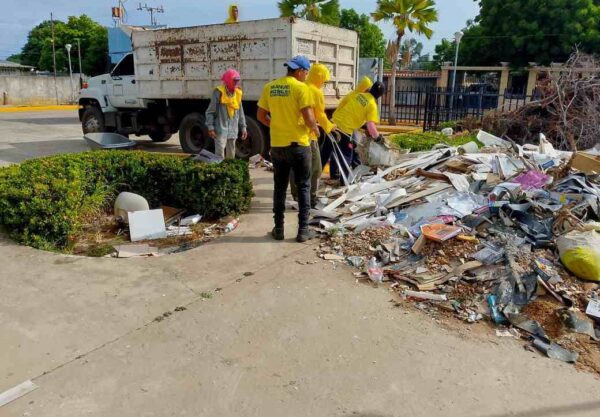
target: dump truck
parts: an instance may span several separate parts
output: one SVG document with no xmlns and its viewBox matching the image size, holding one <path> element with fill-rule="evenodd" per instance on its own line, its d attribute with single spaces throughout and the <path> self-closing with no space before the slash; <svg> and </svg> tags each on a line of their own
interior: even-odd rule
<svg viewBox="0 0 600 417">
<path fill-rule="evenodd" d="M 320 62 L 330 69 L 332 77 L 324 88 L 327 108 L 333 108 L 338 100 L 353 89 L 358 70 L 358 34 L 353 31 L 300 19 L 277 18 L 226 24 L 132 31 L 133 52 L 125 55 L 110 73 L 91 78 L 79 94 L 79 116 L 84 133 L 97 132 L 114 132 L 124 135 L 148 135 L 154 142 L 165 142 L 178 131 L 181 146 L 186 153 L 198 153 L 203 149 L 212 150 L 214 145 L 207 132 L 204 114 L 215 87 L 219 85 L 222 73 L 230 67 L 240 71 L 244 94 L 243 103 L 248 125 L 248 140 L 237 142 L 237 156 L 244 159 L 257 154 L 266 154 L 269 148 L 269 131 L 256 120 L 257 103 L 265 83 L 286 74 L 284 63 L 295 55 L 305 55 L 313 62 Z"/>
</svg>

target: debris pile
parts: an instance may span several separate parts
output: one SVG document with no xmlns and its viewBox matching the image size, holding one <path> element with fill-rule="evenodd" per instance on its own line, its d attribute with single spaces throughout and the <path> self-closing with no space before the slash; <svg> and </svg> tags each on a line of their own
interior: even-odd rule
<svg viewBox="0 0 600 417">
<path fill-rule="evenodd" d="M 502 136 L 507 136 L 525 143 L 535 140 L 540 133 L 545 132 L 550 142 L 560 149 L 588 149 L 597 144 L 600 136 L 600 80 L 597 69 L 600 65 L 600 61 L 594 56 L 575 51 L 560 71 L 552 73 L 539 80 L 537 89 L 532 101 L 524 106 L 512 111 L 491 113 L 483 119 L 483 128 Z"/>
<path fill-rule="evenodd" d="M 497 326 L 498 336 L 528 339 L 533 347 L 549 357 L 575 363 L 581 354 L 580 366 L 600 373 L 600 363 L 594 360 L 600 356 L 600 290 L 600 222 L 600 168 L 575 170 L 572 153 L 557 150 L 541 135 L 539 145 L 519 145 L 480 131 L 477 138 L 485 147 L 461 149 L 444 147 L 430 151 L 397 155 L 393 166 L 359 166 L 347 177 L 345 186 L 338 188 L 328 186 L 321 190 L 318 207 L 312 211 L 314 224 L 321 233 L 320 256 L 334 263 L 336 259 L 359 269 L 356 274 L 377 284 L 386 281 L 404 302 L 425 311 L 444 310 L 469 323 L 486 320 Z M 366 150 L 372 156 L 383 153 Z M 366 147 L 382 145 L 370 143 Z"/>
</svg>

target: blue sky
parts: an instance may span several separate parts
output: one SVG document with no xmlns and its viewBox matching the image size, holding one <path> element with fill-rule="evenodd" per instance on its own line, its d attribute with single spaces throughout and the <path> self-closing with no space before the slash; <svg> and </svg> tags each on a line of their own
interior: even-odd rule
<svg viewBox="0 0 600 417">
<path fill-rule="evenodd" d="M 117 0 L 21 0 L 19 1 L 3 1 L 3 12 L 0 16 L 0 59 L 19 52 L 25 42 L 29 30 L 42 21 L 49 18 L 52 11 L 56 19 L 66 20 L 68 16 L 86 13 L 95 20 L 107 26 L 113 25 L 110 16 L 110 7 L 117 4 Z M 147 0 L 142 2 L 151 6 L 164 5 L 165 13 L 159 16 L 159 22 L 171 27 L 201 25 L 223 21 L 226 15 L 226 2 L 211 0 Z M 476 16 L 478 9 L 477 3 L 473 0 L 436 0 L 440 20 L 433 28 L 435 32 L 431 41 L 423 40 L 426 52 L 432 51 L 434 46 L 444 37 L 452 37 L 453 33 L 464 26 L 467 20 Z M 241 20 L 251 20 L 278 16 L 277 0 L 238 0 Z M 149 24 L 149 14 L 135 10 L 140 0 L 128 0 L 125 4 L 128 15 L 128 24 Z M 376 0 L 340 0 L 342 8 L 353 8 L 362 13 L 370 13 L 375 9 Z M 388 37 L 393 34 L 392 26 L 383 24 L 381 28 Z"/>
</svg>

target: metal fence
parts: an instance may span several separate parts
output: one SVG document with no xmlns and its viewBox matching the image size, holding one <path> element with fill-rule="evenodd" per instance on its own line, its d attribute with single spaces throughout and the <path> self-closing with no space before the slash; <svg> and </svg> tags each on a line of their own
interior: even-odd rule
<svg viewBox="0 0 600 417">
<path fill-rule="evenodd" d="M 390 115 L 394 114 L 398 122 L 422 125 L 425 131 L 439 128 L 441 124 L 451 121 L 455 121 L 467 118 L 473 118 L 481 120 L 486 113 L 492 111 L 510 111 L 518 109 L 527 103 L 537 99 L 536 93 L 530 96 L 525 94 L 508 92 L 502 95 L 484 88 L 474 89 L 470 87 L 458 87 L 453 91 L 448 88 L 405 88 L 396 90 L 396 106 L 392 110 L 390 106 L 390 98 L 388 94 L 382 101 L 382 119 L 389 120 Z"/>
</svg>

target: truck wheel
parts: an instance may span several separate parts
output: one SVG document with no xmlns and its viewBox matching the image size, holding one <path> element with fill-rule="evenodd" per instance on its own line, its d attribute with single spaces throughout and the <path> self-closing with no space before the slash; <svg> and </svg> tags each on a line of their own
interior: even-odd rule
<svg viewBox="0 0 600 417">
<path fill-rule="evenodd" d="M 105 125 L 104 116 L 102 112 L 98 107 L 94 106 L 88 106 L 85 110 L 82 116 L 82 129 L 84 134 L 88 133 L 101 132 L 105 132 Z"/>
<path fill-rule="evenodd" d="M 169 140 L 172 136 L 170 133 L 166 133 L 163 131 L 152 131 L 147 135 L 153 140 L 151 141 L 159 143 L 161 142 L 165 142 Z"/>
<path fill-rule="evenodd" d="M 190 113 L 182 119 L 179 129 L 179 138 L 181 146 L 184 152 L 193 154 L 197 154 L 203 149 L 213 152 L 214 150 L 214 142 L 208 135 L 208 131 L 205 124 L 205 116 L 199 113 Z"/>
<path fill-rule="evenodd" d="M 240 159 L 248 159 L 257 154 L 262 154 L 267 148 L 267 135 L 257 120 L 252 117 L 246 116 L 248 138 L 243 141 L 239 138 L 236 142 L 236 157 Z"/>
</svg>

